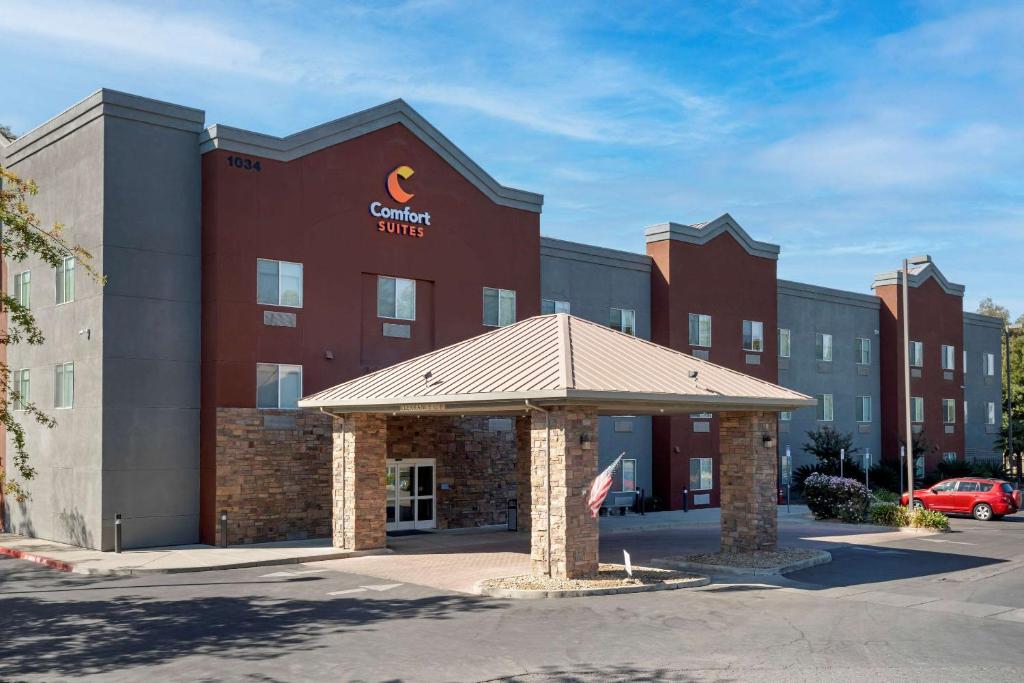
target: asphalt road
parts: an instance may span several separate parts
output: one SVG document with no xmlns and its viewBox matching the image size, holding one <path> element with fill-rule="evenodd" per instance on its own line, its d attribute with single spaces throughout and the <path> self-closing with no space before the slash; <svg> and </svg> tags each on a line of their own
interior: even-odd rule
<svg viewBox="0 0 1024 683">
<path fill-rule="evenodd" d="M 773 584 L 716 583 L 704 589 L 552 601 L 494 601 L 305 565 L 132 578 L 94 578 L 64 574 L 16 560 L 0 558 L 0 681 L 102 680 L 107 681 L 430 681 L 825 680 L 1019 680 L 1024 674 L 1024 621 L 1011 620 L 1024 605 L 1024 516 L 986 524 L 954 519 L 955 534 L 907 538 L 884 544 L 840 544 L 820 538 L 846 529 L 814 525 L 784 530 L 783 537 L 803 537 L 802 543 L 831 548 L 834 563 L 796 573 Z M 605 544 L 628 542 L 644 555 L 664 553 L 664 544 L 679 544 L 678 532 L 647 532 L 628 539 L 606 536 Z"/>
</svg>

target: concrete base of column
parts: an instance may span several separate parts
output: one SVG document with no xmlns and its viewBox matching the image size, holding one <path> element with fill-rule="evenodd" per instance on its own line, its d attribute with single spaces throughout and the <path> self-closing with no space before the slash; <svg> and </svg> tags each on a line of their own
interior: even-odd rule
<svg viewBox="0 0 1024 683">
<path fill-rule="evenodd" d="M 751 552 L 775 549 L 777 542 L 777 459 L 775 444 L 777 437 L 777 417 L 775 413 L 761 412 L 725 413 L 720 415 L 720 442 L 721 548 L 723 552 Z M 771 441 L 764 441 L 767 435 Z"/>
</svg>

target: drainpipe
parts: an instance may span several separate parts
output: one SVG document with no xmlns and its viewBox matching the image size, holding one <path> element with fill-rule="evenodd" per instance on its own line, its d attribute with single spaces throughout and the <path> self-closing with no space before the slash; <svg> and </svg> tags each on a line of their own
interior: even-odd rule
<svg viewBox="0 0 1024 683">
<path fill-rule="evenodd" d="M 548 578 L 552 577 L 551 552 L 551 484 L 550 475 L 551 461 L 550 438 L 550 410 L 531 404 L 529 400 L 525 400 L 524 403 L 527 409 L 538 411 L 543 413 L 545 418 L 546 443 L 546 463 L 545 472 L 547 523 L 547 529 L 546 536 L 547 540 L 546 561 Z"/>
</svg>

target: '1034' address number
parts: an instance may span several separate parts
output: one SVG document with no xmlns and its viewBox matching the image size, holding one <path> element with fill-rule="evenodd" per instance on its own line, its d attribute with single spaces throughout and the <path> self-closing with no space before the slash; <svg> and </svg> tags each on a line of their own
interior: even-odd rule
<svg viewBox="0 0 1024 683">
<path fill-rule="evenodd" d="M 246 170 L 261 171 L 261 161 L 237 156 L 227 156 L 227 162 L 229 166 Z"/>
</svg>

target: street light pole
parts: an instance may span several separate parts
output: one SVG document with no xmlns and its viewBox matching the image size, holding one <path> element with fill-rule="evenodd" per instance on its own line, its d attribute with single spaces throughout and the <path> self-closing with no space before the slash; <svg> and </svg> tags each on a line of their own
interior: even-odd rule
<svg viewBox="0 0 1024 683">
<path fill-rule="evenodd" d="M 903 344 L 904 365 L 903 369 L 905 394 L 904 398 L 905 418 L 906 450 L 906 477 L 908 496 L 907 501 L 908 511 L 913 509 L 913 491 L 914 487 L 912 431 L 911 400 L 909 342 L 909 306 L 908 299 L 909 277 L 909 261 L 904 258 L 902 274 Z"/>
<path fill-rule="evenodd" d="M 1007 447 L 1010 454 L 1011 462 L 1016 452 L 1017 464 L 1017 489 L 1022 490 L 1022 468 L 1022 459 L 1024 459 L 1024 450 L 1018 453 L 1014 447 L 1013 428 L 1013 394 L 1011 348 L 1011 330 L 1020 329 L 1020 326 L 1007 324 L 1004 331 L 1006 355 L 1006 379 L 1008 428 L 1007 435 Z"/>
</svg>

